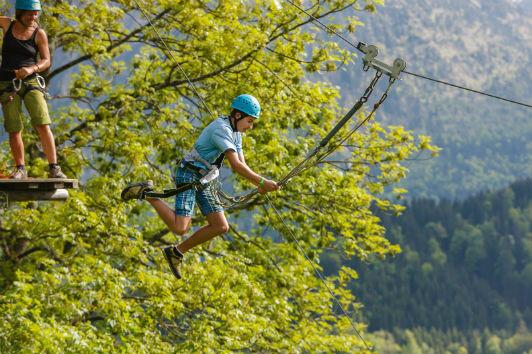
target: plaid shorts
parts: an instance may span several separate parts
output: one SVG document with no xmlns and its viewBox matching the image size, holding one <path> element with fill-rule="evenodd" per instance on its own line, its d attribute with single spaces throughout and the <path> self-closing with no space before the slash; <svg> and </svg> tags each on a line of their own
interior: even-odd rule
<svg viewBox="0 0 532 354">
<path fill-rule="evenodd" d="M 175 214 L 182 216 L 193 216 L 194 212 L 194 207 L 197 201 L 203 215 L 206 215 L 217 212 L 223 212 L 224 210 L 217 197 L 214 183 L 210 183 L 204 190 L 198 191 L 192 188 L 175 196 Z M 175 183 L 190 183 L 199 181 L 201 177 L 200 173 L 184 167 L 180 167 L 176 168 Z"/>
</svg>

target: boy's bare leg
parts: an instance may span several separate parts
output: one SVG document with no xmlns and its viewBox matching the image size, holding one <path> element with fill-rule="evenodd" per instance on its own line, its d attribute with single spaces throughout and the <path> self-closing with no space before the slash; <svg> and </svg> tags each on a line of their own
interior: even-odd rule
<svg viewBox="0 0 532 354">
<path fill-rule="evenodd" d="M 191 221 L 191 217 L 185 216 L 176 215 L 174 211 L 167 204 L 161 200 L 156 198 L 145 198 L 153 207 L 157 212 L 159 216 L 173 233 L 180 235 L 184 235 L 190 227 Z"/>
<path fill-rule="evenodd" d="M 206 216 L 208 223 L 209 224 L 204 226 L 199 229 L 190 237 L 177 246 L 177 249 L 183 254 L 188 251 L 192 248 L 197 246 L 208 241 L 217 236 L 227 232 L 229 230 L 229 226 L 225 216 L 223 212 L 214 212 L 216 213 L 211 213 Z"/>
</svg>

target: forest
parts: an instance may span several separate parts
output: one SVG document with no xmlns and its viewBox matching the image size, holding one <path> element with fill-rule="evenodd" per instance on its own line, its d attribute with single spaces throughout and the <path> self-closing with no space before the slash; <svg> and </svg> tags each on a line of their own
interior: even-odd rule
<svg viewBox="0 0 532 354">
<path fill-rule="evenodd" d="M 386 236 L 393 242 L 401 245 L 402 253 L 385 261 L 377 259 L 366 263 L 356 260 L 344 261 L 334 252 L 322 254 L 322 264 L 327 272 L 334 273 L 344 264 L 357 270 L 359 277 L 354 283 L 353 291 L 365 306 L 363 313 L 367 318 L 371 331 L 396 333 L 403 343 L 419 340 L 437 353 L 443 353 L 457 343 L 466 348 L 468 353 L 522 353 L 532 349 L 532 333 L 528 330 L 532 325 L 532 222 L 532 179 L 525 179 L 500 190 L 483 192 L 461 201 L 418 199 L 408 202 L 404 213 L 400 216 L 378 213 L 387 231 Z M 496 351 L 494 343 L 499 343 Z"/>
</svg>

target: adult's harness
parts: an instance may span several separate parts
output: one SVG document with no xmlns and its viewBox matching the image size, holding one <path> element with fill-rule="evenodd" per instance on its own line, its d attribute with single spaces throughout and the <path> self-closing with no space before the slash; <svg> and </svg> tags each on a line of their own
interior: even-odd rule
<svg viewBox="0 0 532 354">
<path fill-rule="evenodd" d="M 0 90 L 0 96 L 7 92 L 11 94 L 6 98 L 8 99 L 0 103 L 7 103 L 13 100 L 14 94 L 18 94 L 23 100 L 26 94 L 33 90 L 37 90 L 43 93 L 46 100 L 50 99 L 50 95 L 46 88 L 46 83 L 45 79 L 41 76 L 36 73 L 34 75 L 30 75 L 23 79 L 13 79 L 11 84 L 5 88 Z M 28 81 L 30 81 L 36 78 L 37 86 Z"/>
</svg>

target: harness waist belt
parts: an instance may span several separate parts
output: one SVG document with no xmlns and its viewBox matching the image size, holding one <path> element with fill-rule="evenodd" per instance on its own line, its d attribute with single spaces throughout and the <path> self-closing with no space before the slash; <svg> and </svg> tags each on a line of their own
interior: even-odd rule
<svg viewBox="0 0 532 354">
<path fill-rule="evenodd" d="M 194 172 L 196 172 L 203 176 L 203 175 L 207 174 L 208 171 L 206 169 L 202 168 L 201 168 L 188 161 L 184 160 L 182 160 L 180 166 L 181 164 L 181 167 L 188 169 Z"/>
</svg>

